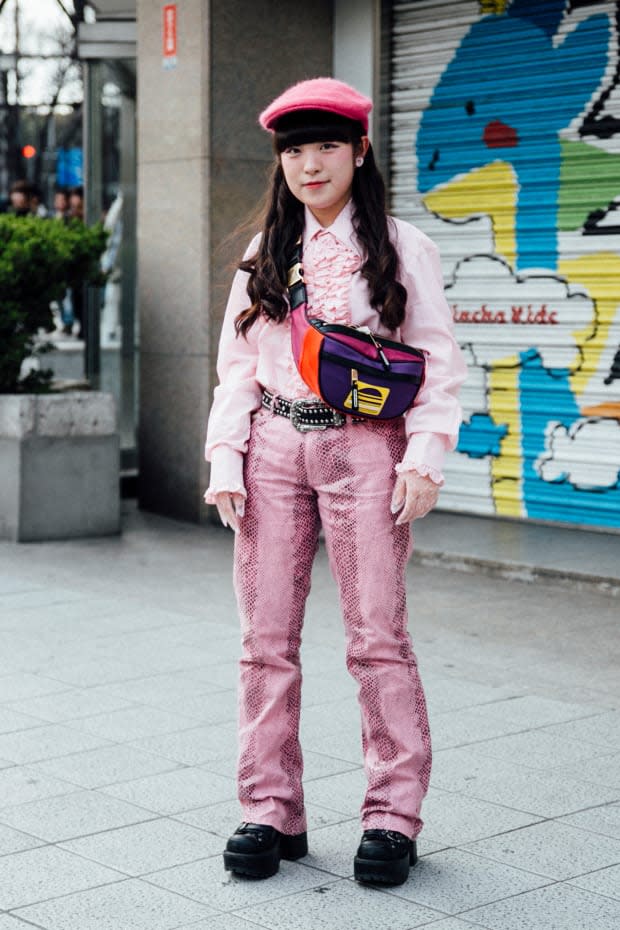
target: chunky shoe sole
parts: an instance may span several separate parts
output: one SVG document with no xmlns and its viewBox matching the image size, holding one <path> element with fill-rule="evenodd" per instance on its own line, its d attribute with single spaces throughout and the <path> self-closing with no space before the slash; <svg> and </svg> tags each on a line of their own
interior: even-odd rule
<svg viewBox="0 0 620 930">
<path fill-rule="evenodd" d="M 354 877 L 356 881 L 363 883 L 393 885 L 403 884 L 408 878 L 410 867 L 417 863 L 417 850 L 415 841 L 411 841 L 410 852 L 397 859 L 373 859 L 354 856 Z"/>
<path fill-rule="evenodd" d="M 272 849 L 258 853 L 239 853 L 226 850 L 223 854 L 225 870 L 247 877 L 260 879 L 271 877 L 277 873 L 281 859 L 293 861 L 306 856 L 308 852 L 307 834 L 303 833 L 298 835 L 292 836 L 281 834 L 278 841 Z"/>
</svg>

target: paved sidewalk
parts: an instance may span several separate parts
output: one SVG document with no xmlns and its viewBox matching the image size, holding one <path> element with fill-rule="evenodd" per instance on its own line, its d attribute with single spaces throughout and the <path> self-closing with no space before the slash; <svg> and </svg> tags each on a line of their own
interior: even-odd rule
<svg viewBox="0 0 620 930">
<path fill-rule="evenodd" d="M 546 530 L 528 542 L 507 524 L 481 526 L 439 513 L 416 529 L 419 553 L 410 570 L 410 622 L 429 701 L 435 756 L 418 864 L 405 885 L 387 892 L 359 886 L 352 881 L 352 857 L 359 838 L 358 811 L 364 784 L 354 686 L 343 667 L 343 636 L 324 551 L 318 553 L 304 641 L 303 733 L 311 853 L 300 863 L 284 863 L 278 876 L 263 882 L 234 880 L 222 870 L 221 852 L 225 838 L 240 820 L 235 797 L 235 690 L 238 635 L 230 581 L 231 533 L 156 518 L 127 508 L 121 538 L 0 547 L 0 930 L 299 930 L 473 930 L 616 930 L 620 925 L 620 749 L 619 600 L 610 593 L 619 562 L 604 557 L 620 539 L 601 535 L 598 543 Z M 525 572 L 534 584 L 499 576 L 512 572 L 510 550 L 520 568 L 543 562 L 549 573 Z M 589 577 L 584 585 L 566 582 L 573 569 Z M 441 560 L 469 571 L 449 571 Z"/>
</svg>

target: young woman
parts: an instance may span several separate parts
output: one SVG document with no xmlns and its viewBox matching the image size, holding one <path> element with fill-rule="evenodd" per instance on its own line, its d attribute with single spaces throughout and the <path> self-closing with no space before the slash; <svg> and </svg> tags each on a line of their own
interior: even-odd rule
<svg viewBox="0 0 620 930">
<path fill-rule="evenodd" d="M 410 522 L 427 514 L 437 502 L 444 453 L 455 446 L 460 420 L 457 394 L 466 369 L 452 334 L 451 315 L 445 299 L 437 248 L 420 230 L 385 214 L 384 189 L 367 134 L 371 101 L 343 82 L 321 77 L 291 86 L 260 115 L 260 124 L 273 135 L 276 156 L 262 231 L 252 240 L 233 282 L 219 345 L 217 386 L 209 421 L 206 454 L 211 463 L 211 482 L 204 499 L 217 506 L 222 522 L 235 530 L 234 578 L 241 623 L 239 796 L 245 820 L 229 840 L 223 858 L 228 871 L 264 878 L 277 872 L 281 858 L 298 859 L 307 853 L 301 750 L 298 737 L 301 690 L 300 645 L 305 603 L 321 524 L 340 600 L 347 637 L 347 667 L 358 683 L 367 789 L 361 810 L 363 835 L 353 863 L 358 881 L 400 884 L 417 858 L 415 840 L 422 826 L 420 811 L 430 777 L 431 747 L 425 700 L 407 628 L 404 573 L 411 548 Z M 299 238 L 310 313 L 332 323 L 368 327 L 372 332 L 425 350 L 427 374 L 414 406 L 398 419 L 376 420 L 340 416 L 313 394 L 298 373 L 292 353 L 287 274 Z"/>
</svg>

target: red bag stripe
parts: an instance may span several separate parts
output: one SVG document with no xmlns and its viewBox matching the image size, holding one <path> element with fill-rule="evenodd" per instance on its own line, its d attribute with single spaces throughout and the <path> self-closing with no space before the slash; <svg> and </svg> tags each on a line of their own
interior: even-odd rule
<svg viewBox="0 0 620 930">
<path fill-rule="evenodd" d="M 309 325 L 304 335 L 299 362 L 299 370 L 302 378 L 309 387 L 317 396 L 321 396 L 318 380 L 319 364 L 319 353 L 324 337 L 316 330 Z"/>
</svg>

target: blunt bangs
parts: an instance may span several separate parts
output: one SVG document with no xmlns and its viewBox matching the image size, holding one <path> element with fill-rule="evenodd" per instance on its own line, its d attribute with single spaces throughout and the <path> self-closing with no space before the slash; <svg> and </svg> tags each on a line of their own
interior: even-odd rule
<svg viewBox="0 0 620 930">
<path fill-rule="evenodd" d="M 361 123 L 328 111 L 318 110 L 305 110 L 293 112 L 282 117 L 276 125 L 274 136 L 274 149 L 279 153 L 292 146 L 298 146 L 310 143 L 319 142 L 336 141 L 355 144 L 359 142 L 363 134 L 363 128 Z"/>
</svg>

